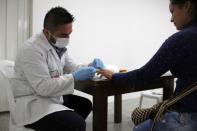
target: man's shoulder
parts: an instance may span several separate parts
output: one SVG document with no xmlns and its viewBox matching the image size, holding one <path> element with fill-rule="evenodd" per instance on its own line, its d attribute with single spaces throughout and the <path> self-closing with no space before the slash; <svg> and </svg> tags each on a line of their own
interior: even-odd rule
<svg viewBox="0 0 197 131">
<path fill-rule="evenodd" d="M 17 55 L 18 56 L 22 58 L 27 57 L 25 58 L 29 57 L 33 57 L 38 55 L 39 54 L 43 56 L 44 55 L 46 51 L 42 49 L 39 45 L 39 42 L 30 40 L 27 40 L 19 49 Z"/>
<path fill-rule="evenodd" d="M 37 34 L 31 37 L 27 40 L 26 40 L 22 46 L 21 47 L 21 51 L 32 50 L 36 50 L 42 52 L 47 52 L 49 49 L 47 44 L 45 40 L 44 41 L 42 37 L 43 37 L 41 33 L 40 33 L 38 34 Z"/>
</svg>

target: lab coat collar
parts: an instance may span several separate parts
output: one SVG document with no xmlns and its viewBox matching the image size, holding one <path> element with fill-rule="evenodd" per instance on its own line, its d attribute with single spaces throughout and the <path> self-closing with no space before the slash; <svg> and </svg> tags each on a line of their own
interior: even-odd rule
<svg viewBox="0 0 197 131">
<path fill-rule="evenodd" d="M 43 32 L 41 32 L 40 35 L 40 37 L 43 42 L 45 48 L 49 51 L 54 49 L 47 39 Z"/>
<path fill-rule="evenodd" d="M 58 55 L 54 48 L 52 46 L 47 39 L 43 32 L 41 32 L 40 35 L 41 40 L 43 44 L 43 46 L 41 46 L 47 50 L 47 52 L 50 52 L 54 54 L 57 60 L 61 61 L 61 60 Z"/>
</svg>

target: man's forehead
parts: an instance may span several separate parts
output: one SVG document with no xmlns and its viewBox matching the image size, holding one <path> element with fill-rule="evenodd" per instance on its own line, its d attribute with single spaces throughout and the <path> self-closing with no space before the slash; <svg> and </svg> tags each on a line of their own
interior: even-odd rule
<svg viewBox="0 0 197 131">
<path fill-rule="evenodd" d="M 57 29 L 56 33 L 64 34 L 68 34 L 72 32 L 72 24 L 65 24 L 63 25 L 58 25 L 58 29 Z"/>
</svg>

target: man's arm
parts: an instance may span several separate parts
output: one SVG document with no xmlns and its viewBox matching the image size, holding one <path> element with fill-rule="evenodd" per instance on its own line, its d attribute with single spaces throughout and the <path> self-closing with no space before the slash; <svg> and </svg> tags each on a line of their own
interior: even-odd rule
<svg viewBox="0 0 197 131">
<path fill-rule="evenodd" d="M 64 74 L 69 74 L 81 68 L 81 67 L 88 66 L 88 64 L 83 64 L 75 62 L 68 54 L 66 51 L 65 58 L 65 63 L 64 70 Z"/>
<path fill-rule="evenodd" d="M 72 74 L 68 74 L 61 76 L 57 78 L 51 78 L 51 77 L 49 73 L 48 65 L 46 62 L 46 57 L 37 49 L 33 48 L 29 48 L 29 49 L 24 50 L 20 57 L 21 57 L 22 61 L 21 65 L 25 75 L 28 81 L 35 91 L 37 95 L 49 97 L 47 96 L 61 96 L 66 94 L 70 94 L 74 92 L 74 80 Z"/>
</svg>

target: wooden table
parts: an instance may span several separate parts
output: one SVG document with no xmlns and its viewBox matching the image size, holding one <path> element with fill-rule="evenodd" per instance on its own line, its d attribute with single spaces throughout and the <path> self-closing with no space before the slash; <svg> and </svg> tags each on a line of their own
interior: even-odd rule
<svg viewBox="0 0 197 131">
<path fill-rule="evenodd" d="M 84 92 L 93 96 L 93 131 L 107 131 L 107 114 L 108 108 L 107 110 L 108 104 L 108 96 L 114 96 L 115 100 L 114 99 L 115 104 L 114 109 L 114 119 L 115 123 L 120 123 L 122 120 L 122 94 L 152 89 L 163 88 L 164 96 L 163 94 L 163 99 L 167 99 L 169 97 L 173 94 L 174 84 L 174 78 L 171 76 L 163 76 L 145 85 L 139 86 L 119 86 L 112 83 L 112 81 L 104 79 L 78 82 L 75 83 L 75 89 Z"/>
</svg>

